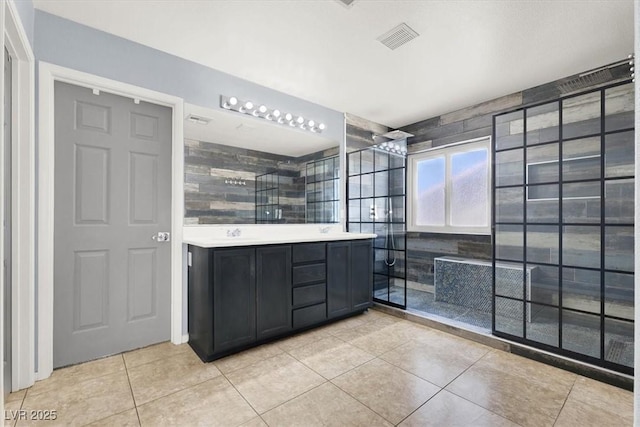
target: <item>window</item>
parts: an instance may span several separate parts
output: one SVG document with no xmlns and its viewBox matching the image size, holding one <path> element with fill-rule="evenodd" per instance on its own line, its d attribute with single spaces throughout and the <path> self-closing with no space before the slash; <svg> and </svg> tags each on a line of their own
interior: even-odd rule
<svg viewBox="0 0 640 427">
<path fill-rule="evenodd" d="M 490 234 L 490 139 L 488 137 L 451 146 L 431 149 L 419 154 L 411 155 L 408 162 L 409 182 L 409 216 L 408 231 L 451 233 L 482 234 Z"/>
</svg>

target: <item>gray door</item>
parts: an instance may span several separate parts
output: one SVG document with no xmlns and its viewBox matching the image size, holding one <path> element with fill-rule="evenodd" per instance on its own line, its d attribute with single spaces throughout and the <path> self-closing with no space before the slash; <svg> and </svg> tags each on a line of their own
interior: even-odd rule
<svg viewBox="0 0 640 427">
<path fill-rule="evenodd" d="M 4 381 L 4 392 L 11 392 L 11 356 L 12 328 L 11 324 L 12 314 L 11 308 L 12 290 L 11 254 L 12 242 L 11 222 L 12 198 L 12 170 L 11 166 L 12 152 L 12 75 L 11 58 L 6 48 L 4 54 L 4 70 L 5 74 L 4 97 L 4 163 L 3 167 L 4 185 L 4 199 L 3 203 L 4 215 L 3 233 L 4 237 L 4 257 L 3 261 L 4 279 L 4 352 L 3 359 Z"/>
<path fill-rule="evenodd" d="M 54 328 L 53 355 L 54 367 L 65 366 L 168 340 L 170 335 L 170 243 L 153 238 L 160 232 L 170 232 L 171 216 L 171 109 L 103 92 L 95 95 L 92 90 L 56 81 L 55 86 L 55 196 L 54 273 Z"/>
</svg>

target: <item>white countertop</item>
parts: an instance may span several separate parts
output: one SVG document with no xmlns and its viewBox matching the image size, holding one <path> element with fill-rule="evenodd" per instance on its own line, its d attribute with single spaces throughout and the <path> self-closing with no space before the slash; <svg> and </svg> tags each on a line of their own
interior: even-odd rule
<svg viewBox="0 0 640 427">
<path fill-rule="evenodd" d="M 343 232 L 340 225 L 326 224 L 274 225 L 239 224 L 235 225 L 187 226 L 183 227 L 183 243 L 206 248 L 248 246 L 292 243 L 368 239 L 376 238 L 376 234 Z M 234 232 L 239 235 L 231 236 Z"/>
</svg>

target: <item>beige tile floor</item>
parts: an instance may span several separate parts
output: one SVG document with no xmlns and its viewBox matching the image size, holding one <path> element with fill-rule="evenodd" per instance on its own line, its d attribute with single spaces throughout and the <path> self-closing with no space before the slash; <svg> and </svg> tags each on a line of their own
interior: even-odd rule
<svg viewBox="0 0 640 427">
<path fill-rule="evenodd" d="M 180 426 L 203 425 L 234 426 L 545 426 L 632 426 L 632 393 L 583 377 L 371 310 L 364 314 L 206 364 L 202 363 L 187 345 L 176 346 L 165 343 L 55 371 L 51 377 L 26 390 L 11 394 L 6 403 L 6 410 L 57 410 L 58 420 L 35 422 L 5 420 L 5 425 Z"/>
</svg>

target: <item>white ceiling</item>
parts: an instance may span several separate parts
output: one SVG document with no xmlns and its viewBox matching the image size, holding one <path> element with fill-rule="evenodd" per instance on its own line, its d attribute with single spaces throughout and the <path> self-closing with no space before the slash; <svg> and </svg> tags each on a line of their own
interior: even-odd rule
<svg viewBox="0 0 640 427">
<path fill-rule="evenodd" d="M 185 103 L 184 138 L 192 140 L 210 142 L 264 152 L 266 146 L 269 153 L 293 157 L 298 157 L 338 146 L 338 142 L 325 138 L 318 134 L 291 128 L 262 119 L 234 112 L 218 109 L 212 109 Z M 206 124 L 195 123 L 187 119 L 190 115 L 211 120 Z"/>
<path fill-rule="evenodd" d="M 217 0 L 213 1 L 173 0 L 33 0 L 37 8 L 170 53 L 339 111 L 348 112 L 393 127 L 398 127 L 551 81 L 622 59 L 633 51 L 633 0 L 459 0 L 357 0 L 349 9 L 336 0 Z M 393 52 L 375 39 L 404 21 L 421 35 Z"/>
</svg>

